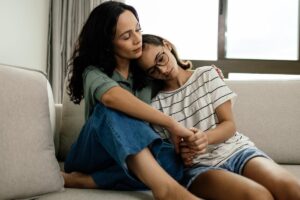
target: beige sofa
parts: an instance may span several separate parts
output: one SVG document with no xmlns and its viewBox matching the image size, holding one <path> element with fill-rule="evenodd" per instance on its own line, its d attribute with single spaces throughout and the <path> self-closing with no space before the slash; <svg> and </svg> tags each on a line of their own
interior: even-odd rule
<svg viewBox="0 0 300 200">
<path fill-rule="evenodd" d="M 151 191 L 135 192 L 107 191 L 103 190 L 69 189 L 63 188 L 63 181 L 60 175 L 59 165 L 63 169 L 63 161 L 72 143 L 76 138 L 83 123 L 83 103 L 78 106 L 70 102 L 68 96 L 64 95 L 63 104 L 54 104 L 51 89 L 44 74 L 39 72 L 10 66 L 0 65 L 0 154 L 0 177 L 0 199 L 28 198 L 33 199 L 61 199 L 80 200 L 84 199 L 115 200 L 152 199 Z M 234 106 L 235 117 L 238 130 L 251 138 L 256 144 L 276 161 L 300 179 L 300 80 L 279 80 L 241 81 L 225 80 L 231 89 L 239 95 Z M 27 129 L 26 135 L 20 133 Z M 34 130 L 33 126 L 38 128 Z"/>
</svg>

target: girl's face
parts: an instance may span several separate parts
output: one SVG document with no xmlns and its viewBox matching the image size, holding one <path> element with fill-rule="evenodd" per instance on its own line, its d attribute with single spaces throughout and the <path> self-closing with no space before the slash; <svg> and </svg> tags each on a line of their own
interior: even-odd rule
<svg viewBox="0 0 300 200">
<path fill-rule="evenodd" d="M 146 74 L 152 78 L 162 80 L 171 80 L 177 76 L 178 72 L 178 67 L 177 62 L 170 50 L 170 46 L 167 45 L 159 46 L 154 45 L 150 44 L 144 44 L 143 52 L 141 57 L 139 57 L 138 62 L 139 66 L 146 72 Z"/>
<path fill-rule="evenodd" d="M 140 25 L 133 13 L 127 10 L 126 10 L 119 16 L 116 27 L 116 33 L 115 37 L 113 41 L 114 47 L 114 51 L 117 57 L 125 59 L 135 59 L 141 56 L 142 52 L 142 38 Z"/>
</svg>

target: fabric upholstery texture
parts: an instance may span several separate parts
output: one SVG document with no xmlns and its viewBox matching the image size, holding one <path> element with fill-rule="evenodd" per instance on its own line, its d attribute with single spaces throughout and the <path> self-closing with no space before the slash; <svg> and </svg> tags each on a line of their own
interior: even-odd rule
<svg viewBox="0 0 300 200">
<path fill-rule="evenodd" d="M 0 199 L 10 199 L 23 198 L 47 200 L 57 199 L 72 200 L 82 199 L 117 200 L 122 199 L 127 200 L 142 199 L 147 200 L 154 199 L 150 191 L 127 191 L 73 189 L 63 189 L 63 182 L 54 151 L 53 136 L 56 143 L 59 158 L 63 161 L 68 152 L 71 145 L 76 139 L 84 122 L 84 101 L 79 105 L 72 104 L 65 92 L 62 104 L 55 104 L 55 113 L 53 113 L 53 102 L 51 102 L 52 95 L 47 90 L 47 80 L 43 74 L 35 71 L 21 69 L 9 66 L 0 65 L 0 177 Z M 233 108 L 238 131 L 246 135 L 278 163 L 300 179 L 300 139 L 299 135 L 300 131 L 300 99 L 300 80 L 248 81 L 233 81 L 225 80 L 228 85 L 238 96 Z M 52 125 L 56 122 L 55 131 Z M 62 170 L 64 163 L 60 161 Z M 52 132 L 56 132 L 55 138 Z"/>
<path fill-rule="evenodd" d="M 59 160 L 64 161 L 69 151 L 71 146 L 73 143 L 77 138 L 84 123 L 84 110 L 85 104 L 84 100 L 81 101 L 79 105 L 78 104 L 74 104 L 70 99 L 67 93 L 66 88 L 64 88 L 63 101 L 62 116 L 61 116 L 63 123 L 61 124 L 60 133 L 60 139 L 59 152 L 58 156 Z"/>
<path fill-rule="evenodd" d="M 47 80 L 43 74 L 36 71 L 26 70 L 9 66 L 0 66 L 0 92 L 1 96 L 0 101 L 0 172 L 0 199 L 7 199 L 24 198 L 62 190 L 63 188 L 63 180 L 60 174 L 59 166 L 55 156 L 53 134 L 51 129 L 49 103 L 47 89 Z"/>
<path fill-rule="evenodd" d="M 253 81 L 226 81 L 230 88 L 238 94 L 237 100 L 233 108 L 238 131 L 249 137 L 257 146 L 263 150 L 272 158 L 277 162 L 283 164 L 300 164 L 300 126 L 299 122 L 300 116 L 300 80 L 257 80 Z"/>
<path fill-rule="evenodd" d="M 300 179 L 300 145 L 300 126 L 299 122 L 300 118 L 300 89 L 300 80 L 291 80 L 285 81 L 279 80 L 269 81 L 271 80 L 253 81 L 235 81 L 226 80 L 226 84 L 238 95 L 233 107 L 234 113 L 238 131 L 244 134 L 254 141 L 258 147 L 264 151 L 283 167 Z M 111 200 L 126 199 L 153 199 L 150 190 L 144 193 L 136 192 L 132 192 L 97 190 L 66 189 L 65 192 L 46 195 L 40 198 L 44 200 L 59 199 L 70 199 L 74 200 L 79 199 L 107 199 Z M 74 105 L 68 98 L 64 98 L 63 104 L 62 123 L 64 128 L 61 132 L 61 139 L 65 137 L 65 143 L 61 143 L 61 148 L 65 148 L 65 154 L 72 142 L 67 139 L 75 140 L 83 123 L 84 113 L 84 105 Z M 63 163 L 61 163 L 61 168 L 63 168 Z"/>
<path fill-rule="evenodd" d="M 151 191 L 119 191 L 107 190 L 79 189 L 73 189 L 69 188 L 64 191 L 65 192 L 47 194 L 40 197 L 39 200 L 153 200 L 153 196 Z"/>
</svg>

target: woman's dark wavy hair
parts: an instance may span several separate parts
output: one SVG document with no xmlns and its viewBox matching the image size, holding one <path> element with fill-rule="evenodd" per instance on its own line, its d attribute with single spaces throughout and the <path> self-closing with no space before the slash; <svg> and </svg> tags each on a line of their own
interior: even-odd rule
<svg viewBox="0 0 300 200">
<path fill-rule="evenodd" d="M 164 41 L 170 44 L 172 49 L 171 48 L 171 52 L 174 56 L 178 65 L 182 68 L 186 70 L 192 68 L 192 63 L 189 61 L 185 61 L 180 59 L 177 52 L 176 47 L 169 41 L 159 36 L 151 34 L 143 34 L 142 38 L 143 48 L 144 50 L 145 45 L 150 44 L 150 45 L 159 46 L 164 46 Z M 135 60 L 133 64 L 134 64 L 133 71 L 133 78 L 135 83 L 139 83 L 140 87 L 143 87 L 146 83 L 145 79 L 146 80 L 149 79 L 149 78 L 141 68 L 139 67 L 138 66 L 137 60 Z M 163 85 L 164 82 L 160 80 L 155 80 L 156 84 L 155 85 L 159 87 L 158 90 L 163 88 L 164 83 Z"/>
<path fill-rule="evenodd" d="M 109 76 L 111 76 L 116 66 L 116 61 L 114 55 L 114 47 L 112 42 L 115 36 L 117 21 L 120 15 L 126 10 L 128 10 L 133 13 L 138 21 L 139 19 L 136 10 L 132 6 L 119 2 L 109 1 L 101 4 L 92 11 L 83 27 L 76 43 L 74 51 L 68 66 L 68 77 L 69 83 L 67 89 L 68 94 L 70 98 L 75 104 L 79 104 L 83 98 L 83 72 L 88 66 L 92 65 L 100 69 Z"/>
</svg>

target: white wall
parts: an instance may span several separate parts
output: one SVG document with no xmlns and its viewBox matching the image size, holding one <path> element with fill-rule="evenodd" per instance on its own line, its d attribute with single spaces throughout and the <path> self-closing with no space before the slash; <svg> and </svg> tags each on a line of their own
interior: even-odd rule
<svg viewBox="0 0 300 200">
<path fill-rule="evenodd" d="M 46 71 L 47 55 L 48 21 L 49 15 L 50 0 L 0 0 L 0 63 L 3 64 L 13 65 Z"/>
</svg>

